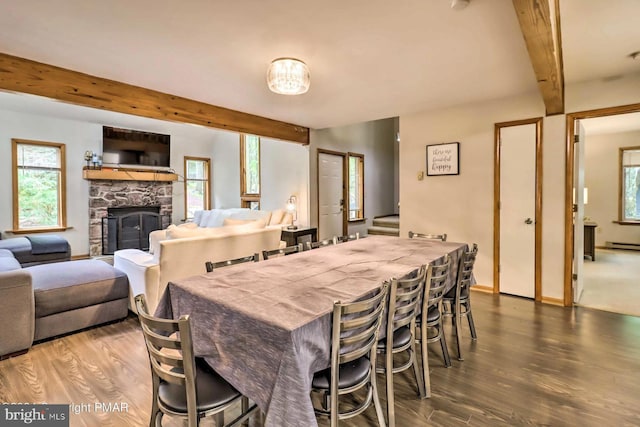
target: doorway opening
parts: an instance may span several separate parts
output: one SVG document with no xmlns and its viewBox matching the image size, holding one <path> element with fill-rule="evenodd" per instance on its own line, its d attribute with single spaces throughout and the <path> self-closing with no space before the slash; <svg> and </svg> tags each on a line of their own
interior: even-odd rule
<svg viewBox="0 0 640 427">
<path fill-rule="evenodd" d="M 629 105 L 567 114 L 567 121 L 565 193 L 565 260 L 564 283 L 564 306 L 575 304 L 622 313 L 640 315 L 625 308 L 628 301 L 638 300 L 631 294 L 636 288 L 625 285 L 638 276 L 634 266 L 640 258 L 640 252 L 618 250 L 619 243 L 640 243 L 640 221 L 624 221 L 618 206 L 623 197 L 621 181 L 622 168 L 619 159 L 620 147 L 628 145 L 622 141 L 625 132 L 611 128 L 612 124 L 618 120 L 633 122 L 631 113 L 640 113 L 640 104 Z M 581 142 L 587 149 L 586 160 L 582 163 L 575 157 L 577 149 L 574 137 L 579 126 L 578 122 L 586 126 L 586 142 Z M 584 247 L 576 247 L 575 236 L 581 232 L 585 233 Z M 574 179 L 580 172 L 584 173 L 585 180 L 583 185 L 576 185 Z M 635 125 L 627 125 L 626 130 L 632 133 L 634 126 L 640 136 L 640 123 L 636 121 Z M 619 133 L 618 137 L 597 137 L 598 133 L 605 134 Z M 597 164 L 589 160 L 589 156 L 597 158 Z M 583 224 L 578 231 L 574 230 L 578 223 Z M 580 199 L 586 196 L 588 200 L 586 204 Z M 600 167 L 600 163 L 607 165 L 608 169 Z M 637 140 L 631 145 L 640 146 Z M 579 196 L 575 201 L 574 194 Z"/>
</svg>

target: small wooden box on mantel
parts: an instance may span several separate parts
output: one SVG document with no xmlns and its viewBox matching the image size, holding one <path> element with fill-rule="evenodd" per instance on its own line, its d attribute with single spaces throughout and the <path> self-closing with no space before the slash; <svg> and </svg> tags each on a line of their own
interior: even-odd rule
<svg viewBox="0 0 640 427">
<path fill-rule="evenodd" d="M 83 178 L 87 180 L 114 180 L 137 181 L 178 181 L 178 175 L 173 173 L 160 172 L 156 171 L 144 171 L 121 169 L 111 169 L 107 168 L 97 169 L 89 169 L 85 167 L 83 170 Z"/>
</svg>

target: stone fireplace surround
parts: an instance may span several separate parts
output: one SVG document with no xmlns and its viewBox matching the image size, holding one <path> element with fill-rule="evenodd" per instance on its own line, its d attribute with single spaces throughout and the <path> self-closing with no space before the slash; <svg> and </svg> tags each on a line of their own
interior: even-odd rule
<svg viewBox="0 0 640 427">
<path fill-rule="evenodd" d="M 162 222 L 162 228 L 167 228 L 171 221 L 172 211 L 172 183 L 160 181 L 132 181 L 110 180 L 91 180 L 89 187 L 89 248 L 90 256 L 102 256 L 102 230 L 103 218 L 107 216 L 107 208 L 122 207 L 137 207 L 160 206 L 159 212 Z"/>
</svg>

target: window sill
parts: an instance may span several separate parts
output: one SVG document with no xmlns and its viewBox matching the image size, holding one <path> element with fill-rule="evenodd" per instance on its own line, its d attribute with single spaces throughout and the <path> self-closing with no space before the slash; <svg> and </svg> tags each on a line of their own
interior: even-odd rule
<svg viewBox="0 0 640 427">
<path fill-rule="evenodd" d="M 49 228 L 26 229 L 12 230 L 6 230 L 5 232 L 18 235 L 23 234 L 34 234 L 38 233 L 57 232 L 62 232 L 68 230 L 73 229 L 73 227 L 53 227 Z"/>
<path fill-rule="evenodd" d="M 612 221 L 613 223 L 621 225 L 631 225 L 640 226 L 640 220 L 635 220 L 637 221 L 631 220 L 625 220 L 621 221 Z"/>
</svg>

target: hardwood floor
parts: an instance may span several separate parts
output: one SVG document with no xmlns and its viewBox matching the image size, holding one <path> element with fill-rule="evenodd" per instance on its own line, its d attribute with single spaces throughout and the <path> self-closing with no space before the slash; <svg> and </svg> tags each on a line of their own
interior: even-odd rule
<svg viewBox="0 0 640 427">
<path fill-rule="evenodd" d="M 452 368 L 444 368 L 437 344 L 430 351 L 432 399 L 419 400 L 410 370 L 395 376 L 397 426 L 453 426 L 457 425 L 488 426 L 548 425 L 553 426 L 639 426 L 638 397 L 640 393 L 640 318 L 578 307 L 573 309 L 537 304 L 520 298 L 473 293 L 472 300 L 479 340 L 472 343 L 465 323 L 463 346 L 464 361 L 453 360 Z M 0 362 L 0 402 L 61 403 L 85 404 L 79 414 L 71 413 L 71 426 L 148 426 L 151 402 L 151 383 L 148 361 L 136 318 L 131 317 L 122 322 L 96 328 L 35 345 L 27 354 Z M 371 408 L 363 415 L 341 423 L 346 426 L 375 425 L 375 413 Z M 95 402 L 126 403 L 128 411 L 103 413 L 95 408 Z M 454 337 L 449 323 L 446 330 L 451 355 L 455 353 Z M 165 426 L 181 426 L 180 420 L 165 417 Z M 385 406 L 383 377 L 377 378 Z M 203 426 L 213 426 L 213 421 L 207 420 Z M 328 426 L 328 421 L 320 420 L 320 426 Z"/>
</svg>

